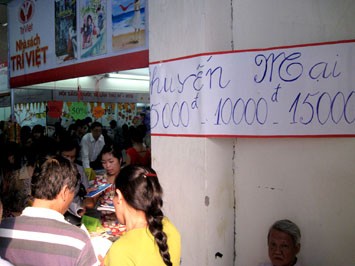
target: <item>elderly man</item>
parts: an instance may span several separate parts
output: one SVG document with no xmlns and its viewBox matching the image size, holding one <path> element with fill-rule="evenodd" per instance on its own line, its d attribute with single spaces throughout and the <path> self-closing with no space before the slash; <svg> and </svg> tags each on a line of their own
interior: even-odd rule
<svg viewBox="0 0 355 266">
<path fill-rule="evenodd" d="M 104 138 L 102 134 L 102 124 L 98 122 L 93 122 L 91 125 L 91 132 L 84 135 L 81 141 L 81 157 L 82 165 L 85 169 L 89 168 L 96 169 L 101 169 L 102 167 L 101 163 L 100 158 L 98 158 L 101 151 L 105 144 L 105 142 Z"/>
<path fill-rule="evenodd" d="M 68 265 L 95 265 L 97 261 L 89 236 L 84 231 L 77 227 L 66 222 L 63 215 L 68 208 L 75 195 L 75 190 L 78 180 L 76 168 L 70 161 L 60 156 L 47 158 L 41 165 L 37 166 L 32 177 L 32 195 L 34 199 L 32 207 L 25 208 L 21 216 L 14 218 L 9 218 L 2 221 L 0 228 L 0 256 L 5 259 L 16 265 L 49 265 L 53 266 Z"/>
<path fill-rule="evenodd" d="M 300 241 L 301 235 L 299 227 L 290 220 L 285 219 L 277 221 L 271 226 L 269 230 L 267 239 L 268 243 L 268 252 L 271 263 L 262 264 L 259 266 L 301 266 L 296 256 L 300 250 Z"/>
</svg>

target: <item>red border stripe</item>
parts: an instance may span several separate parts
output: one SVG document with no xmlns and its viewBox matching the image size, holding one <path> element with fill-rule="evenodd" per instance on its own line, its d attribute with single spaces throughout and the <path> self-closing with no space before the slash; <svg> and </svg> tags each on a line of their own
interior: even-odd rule
<svg viewBox="0 0 355 266">
<path fill-rule="evenodd" d="M 203 135 L 195 134 L 171 134 L 155 133 L 151 133 L 151 136 L 155 136 L 176 137 L 191 137 L 212 138 L 351 138 L 355 137 L 355 134 L 350 134 L 348 135 L 342 134 L 318 135 L 228 135 L 206 134 L 201 134 Z"/>
<path fill-rule="evenodd" d="M 227 54 L 247 52 L 268 51 L 268 50 L 285 49 L 301 47 L 317 46 L 324 45 L 329 45 L 343 43 L 350 43 L 355 42 L 355 38 L 350 40 L 345 40 L 333 41 L 317 43 L 311 43 L 294 45 L 284 46 L 279 46 L 267 48 L 249 49 L 239 50 L 221 51 L 217 52 L 203 53 L 197 54 L 181 57 L 164 60 L 152 62 L 149 63 L 150 65 L 163 63 L 175 61 L 192 58 L 202 56 L 204 56 L 222 54 Z"/>
<path fill-rule="evenodd" d="M 54 81 L 85 76 L 117 71 L 148 67 L 149 61 L 149 50 L 142 51 L 106 58 L 89 61 L 47 70 L 20 76 L 10 78 L 10 87 L 14 88 L 36 84 Z"/>
</svg>

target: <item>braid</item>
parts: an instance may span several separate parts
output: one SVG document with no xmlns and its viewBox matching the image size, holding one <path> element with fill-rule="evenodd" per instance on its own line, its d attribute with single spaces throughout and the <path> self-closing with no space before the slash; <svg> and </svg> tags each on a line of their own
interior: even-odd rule
<svg viewBox="0 0 355 266">
<path fill-rule="evenodd" d="M 162 223 L 163 215 L 162 211 L 160 210 L 161 215 L 154 216 L 148 213 L 147 212 L 147 216 L 148 226 L 150 231 L 154 237 L 155 240 L 159 248 L 159 251 L 162 257 L 165 264 L 169 266 L 172 266 L 172 263 L 170 259 L 170 254 L 168 248 L 167 241 L 167 237 L 165 233 L 163 231 L 163 227 Z"/>
<path fill-rule="evenodd" d="M 152 199 L 151 204 L 148 209 L 146 213 L 147 220 L 149 229 L 155 240 L 159 248 L 159 251 L 165 264 L 169 266 L 173 266 L 172 265 L 171 259 L 167 243 L 167 235 L 164 233 L 162 221 L 164 217 L 164 215 L 161 209 L 163 203 L 161 195 L 162 195 L 162 190 L 158 182 L 157 178 L 155 174 L 146 174 L 147 182 L 147 191 L 152 191 Z"/>
<path fill-rule="evenodd" d="M 162 196 L 163 192 L 156 174 L 152 168 L 130 165 L 129 165 L 122 169 L 119 175 L 115 180 L 116 189 L 120 189 L 127 203 L 135 209 L 144 211 L 146 216 L 149 231 L 150 231 L 159 249 L 159 252 L 165 264 L 169 266 L 173 266 L 171 259 L 167 242 L 167 236 L 163 230 L 163 223 L 162 223 L 164 216 L 162 209 L 163 203 Z"/>
</svg>

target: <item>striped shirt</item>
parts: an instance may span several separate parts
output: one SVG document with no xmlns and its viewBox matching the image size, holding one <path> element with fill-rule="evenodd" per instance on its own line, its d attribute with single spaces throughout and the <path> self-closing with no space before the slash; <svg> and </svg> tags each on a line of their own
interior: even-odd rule
<svg viewBox="0 0 355 266">
<path fill-rule="evenodd" d="M 60 213 L 50 209 L 33 207 L 27 207 L 19 217 L 4 219 L 1 224 L 0 229 L 0 256 L 5 259 L 16 265 L 37 265 L 35 266 L 46 265 L 56 266 L 63 265 L 95 265 L 97 261 L 89 236 L 82 230 L 68 223 Z"/>
</svg>

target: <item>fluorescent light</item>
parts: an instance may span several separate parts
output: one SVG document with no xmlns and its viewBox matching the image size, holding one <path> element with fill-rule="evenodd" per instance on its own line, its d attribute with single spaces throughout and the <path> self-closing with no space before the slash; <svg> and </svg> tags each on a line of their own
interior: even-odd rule
<svg viewBox="0 0 355 266">
<path fill-rule="evenodd" d="M 124 74 L 114 73 L 110 73 L 108 74 L 110 78 L 126 79 L 131 80 L 142 80 L 149 81 L 149 76 L 138 75 Z"/>
</svg>

